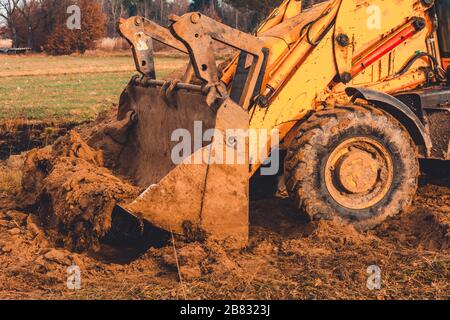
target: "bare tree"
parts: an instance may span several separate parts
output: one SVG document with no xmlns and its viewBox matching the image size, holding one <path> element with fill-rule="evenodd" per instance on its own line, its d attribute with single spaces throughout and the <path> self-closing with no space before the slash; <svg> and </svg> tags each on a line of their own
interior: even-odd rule
<svg viewBox="0 0 450 320">
<path fill-rule="evenodd" d="M 30 48 L 34 48 L 34 31 L 38 28 L 40 21 L 33 16 L 36 12 L 36 10 L 41 3 L 36 0 L 22 0 L 21 5 L 17 6 L 17 10 L 22 17 L 27 27 L 27 46 Z"/>
<path fill-rule="evenodd" d="M 6 23 L 8 30 L 10 30 L 11 34 L 12 44 L 13 47 L 17 47 L 17 32 L 15 20 L 15 16 L 20 0 L 0 0 L 0 17 L 4 19 Z"/>
</svg>

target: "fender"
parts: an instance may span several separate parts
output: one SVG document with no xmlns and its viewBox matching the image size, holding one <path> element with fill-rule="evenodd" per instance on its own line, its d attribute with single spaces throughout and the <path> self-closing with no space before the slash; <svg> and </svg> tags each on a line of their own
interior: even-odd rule
<svg viewBox="0 0 450 320">
<path fill-rule="evenodd" d="M 371 89 L 365 88 L 348 87 L 346 90 L 347 95 L 352 98 L 352 102 L 354 102 L 358 99 L 362 99 L 390 114 L 406 127 L 411 136 L 418 147 L 421 154 L 421 156 L 429 157 L 432 147 L 431 139 L 426 128 L 419 118 L 408 106 L 398 99 L 391 95 Z"/>
</svg>

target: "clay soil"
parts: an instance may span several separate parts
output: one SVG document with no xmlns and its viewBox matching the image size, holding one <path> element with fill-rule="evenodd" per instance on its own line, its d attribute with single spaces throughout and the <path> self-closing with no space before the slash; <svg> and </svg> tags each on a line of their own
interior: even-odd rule
<svg viewBox="0 0 450 320">
<path fill-rule="evenodd" d="M 55 145 L 14 156 L 0 163 L 0 172 L 17 172 L 22 182 L 21 186 L 0 192 L 0 299 L 352 299 L 450 299 L 450 253 L 449 249 L 450 221 L 450 182 L 448 166 L 441 163 L 424 163 L 420 189 L 411 210 L 389 220 L 370 232 L 360 233 L 352 228 L 332 221 L 311 222 L 294 208 L 290 201 L 269 196 L 255 198 L 251 204 L 251 239 L 249 245 L 241 250 L 228 249 L 225 244 L 213 242 L 200 243 L 169 235 L 162 244 L 115 242 L 107 238 L 113 205 L 133 198 L 140 192 L 125 179 L 116 176 L 107 167 L 108 162 L 99 151 L 91 148 L 84 140 L 87 128 L 82 128 L 58 140 Z M 81 272 L 81 290 L 71 290 L 67 288 L 68 266 L 79 265 Z M 374 265 L 381 269 L 381 290 L 371 290 L 367 288 L 368 267 Z"/>
</svg>

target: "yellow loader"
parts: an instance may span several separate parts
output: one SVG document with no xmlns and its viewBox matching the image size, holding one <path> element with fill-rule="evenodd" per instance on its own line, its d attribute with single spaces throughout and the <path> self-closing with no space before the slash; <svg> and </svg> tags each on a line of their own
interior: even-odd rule
<svg viewBox="0 0 450 320">
<path fill-rule="evenodd" d="M 258 175 L 279 175 L 298 208 L 313 219 L 339 219 L 361 230 L 369 229 L 409 207 L 417 190 L 420 158 L 450 160 L 449 128 L 450 74 L 450 0 L 334 0 L 320 3 L 304 11 L 302 1 L 286 0 L 272 12 L 254 35 L 234 29 L 197 12 L 171 17 L 167 29 L 139 16 L 121 20 L 119 28 L 122 36 L 131 44 L 136 67 L 140 74 L 132 79 L 121 97 L 117 123 L 111 126 L 110 133 L 121 146 L 121 172 L 145 190 L 136 200 L 115 210 L 112 217 L 125 213 L 144 220 L 161 229 L 178 234 L 194 233 L 244 247 L 249 238 L 249 180 Z M 187 55 L 190 61 L 182 79 L 157 80 L 153 51 L 154 40 Z M 220 72 L 215 54 L 217 44 L 230 47 L 237 52 L 230 64 Z"/>
</svg>

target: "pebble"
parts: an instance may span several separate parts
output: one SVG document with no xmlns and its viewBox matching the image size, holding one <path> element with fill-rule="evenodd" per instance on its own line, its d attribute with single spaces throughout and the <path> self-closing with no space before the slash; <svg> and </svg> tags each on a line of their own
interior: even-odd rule
<svg viewBox="0 0 450 320">
<path fill-rule="evenodd" d="M 38 226 L 35 222 L 32 216 L 30 215 L 27 219 L 27 230 L 30 231 L 33 236 L 36 236 L 42 233 L 41 229 Z"/>
<path fill-rule="evenodd" d="M 49 261 L 64 265 L 69 265 L 72 263 L 71 262 L 66 252 L 61 250 L 53 249 L 52 249 L 44 255 L 45 259 L 46 259 Z"/>
<path fill-rule="evenodd" d="M 9 221 L 3 220 L 0 219 L 0 227 L 4 227 L 8 228 L 10 224 Z"/>
<path fill-rule="evenodd" d="M 21 233 L 21 230 L 18 228 L 15 228 L 8 230 L 8 233 L 12 235 L 17 235 Z"/>
<path fill-rule="evenodd" d="M 22 212 L 17 211 L 13 210 L 9 210 L 11 211 L 7 211 L 6 215 L 12 220 L 21 225 L 24 225 L 28 217 L 28 215 Z"/>
<path fill-rule="evenodd" d="M 12 250 L 12 246 L 9 244 L 5 242 L 0 242 L 0 254 L 10 253 Z"/>
</svg>

